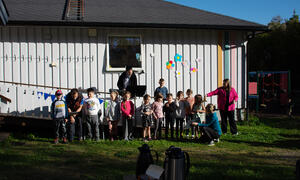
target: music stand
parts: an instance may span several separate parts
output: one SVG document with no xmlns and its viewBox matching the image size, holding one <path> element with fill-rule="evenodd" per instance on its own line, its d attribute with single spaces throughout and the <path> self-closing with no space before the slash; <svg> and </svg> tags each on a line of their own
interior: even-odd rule
<svg viewBox="0 0 300 180">
<path fill-rule="evenodd" d="M 146 91 L 146 86 L 142 85 L 140 86 L 136 86 L 135 93 L 136 96 L 139 97 L 143 97 L 145 95 Z"/>
</svg>

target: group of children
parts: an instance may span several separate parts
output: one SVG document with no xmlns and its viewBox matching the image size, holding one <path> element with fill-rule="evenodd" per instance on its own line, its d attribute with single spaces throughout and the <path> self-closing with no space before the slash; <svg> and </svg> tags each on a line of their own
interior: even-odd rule
<svg viewBox="0 0 300 180">
<path fill-rule="evenodd" d="M 189 137 L 190 129 L 192 138 L 198 138 L 199 130 L 200 130 L 202 139 L 209 142 L 211 146 L 218 140 L 221 134 L 220 126 L 216 115 L 214 112 L 214 106 L 210 103 L 205 109 L 204 104 L 206 98 L 196 94 L 193 98 L 193 93 L 191 89 L 186 90 L 187 98 L 184 97 L 184 92 L 178 91 L 175 98 L 171 93 L 170 94 L 164 84 L 164 79 L 160 79 L 159 84 L 161 85 L 155 91 L 155 101 L 151 104 L 151 96 L 147 94 L 143 96 L 143 104 L 135 111 L 134 103 L 130 100 L 131 96 L 131 93 L 127 91 L 124 93 L 121 101 L 119 101 L 118 92 L 112 91 L 110 95 L 110 100 L 106 106 L 103 119 L 108 123 L 110 140 L 114 140 L 118 133 L 118 126 L 119 120 L 122 120 L 124 140 L 129 140 L 133 139 L 133 118 L 135 112 L 140 112 L 142 121 L 143 131 L 143 141 L 147 141 L 152 140 L 151 128 L 154 124 L 154 134 L 153 139 L 162 139 L 162 124 L 165 119 L 165 139 L 174 138 L 174 126 L 176 139 L 183 138 L 183 133 L 186 129 L 186 136 Z M 88 98 L 84 100 L 83 110 L 83 114 L 87 127 L 87 134 L 89 138 L 95 137 L 93 138 L 99 141 L 99 117 L 98 113 L 100 109 L 100 104 L 98 99 L 94 97 L 94 91 L 91 87 L 88 91 Z M 62 94 L 59 89 L 56 93 L 57 98 L 52 104 L 52 116 L 55 122 L 55 143 L 58 143 L 59 129 L 61 126 L 62 132 L 63 142 L 66 142 L 65 134 L 65 124 L 68 120 L 68 112 L 62 98 Z M 186 122 L 185 128 L 184 126 L 184 122 Z M 169 128 L 171 132 L 169 133 Z"/>
<path fill-rule="evenodd" d="M 57 90 L 55 94 L 56 98 L 52 103 L 51 108 L 51 115 L 54 121 L 55 136 L 54 143 L 58 144 L 60 135 L 62 137 L 63 143 L 67 143 L 67 136 L 67 131 L 66 124 L 75 124 L 75 119 L 76 115 L 82 115 L 85 120 L 86 134 L 86 138 L 91 139 L 99 140 L 99 128 L 100 120 L 99 116 L 101 116 L 100 105 L 99 98 L 94 97 L 95 93 L 94 88 L 90 88 L 87 90 L 88 96 L 83 102 L 82 113 L 78 112 L 71 112 L 68 107 L 66 102 L 62 99 L 63 95 L 62 90 Z M 70 135 L 69 140 L 72 141 L 73 139 L 73 135 Z M 74 133 L 68 133 L 69 135 Z"/>
</svg>

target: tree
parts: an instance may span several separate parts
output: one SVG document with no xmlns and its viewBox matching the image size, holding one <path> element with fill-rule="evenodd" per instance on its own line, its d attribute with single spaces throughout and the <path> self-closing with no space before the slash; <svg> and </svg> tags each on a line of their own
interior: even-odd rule
<svg viewBox="0 0 300 180">
<path fill-rule="evenodd" d="M 280 16 L 273 17 L 268 26 L 271 31 L 258 35 L 254 39 L 249 40 L 248 51 L 248 58 L 250 71 L 279 71 L 290 70 L 291 72 L 292 88 L 295 89 L 300 90 L 300 71 L 297 65 L 300 57 L 300 28 L 299 17 L 296 13 L 294 10 L 293 16 L 284 22 Z"/>
</svg>

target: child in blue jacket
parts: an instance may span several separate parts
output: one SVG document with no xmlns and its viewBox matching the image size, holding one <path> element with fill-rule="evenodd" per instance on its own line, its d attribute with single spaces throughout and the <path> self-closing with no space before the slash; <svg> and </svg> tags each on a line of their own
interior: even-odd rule
<svg viewBox="0 0 300 180">
<path fill-rule="evenodd" d="M 206 107 L 206 122 L 205 124 L 194 122 L 193 125 L 198 126 L 200 126 L 202 134 L 201 139 L 201 140 L 205 142 L 209 142 L 209 144 L 207 145 L 211 146 L 215 145 L 214 142 L 219 142 L 219 139 L 222 133 L 219 122 L 216 112 L 214 112 L 214 105 L 212 104 L 208 104 Z"/>
<path fill-rule="evenodd" d="M 61 135 L 63 139 L 63 143 L 67 143 L 66 134 L 66 124 L 68 116 L 68 112 L 66 103 L 62 99 L 62 94 L 63 94 L 61 90 L 57 90 L 55 94 L 56 98 L 52 103 L 51 106 L 51 115 L 54 122 L 55 136 L 54 142 L 56 145 L 59 141 L 59 132 L 61 129 Z"/>
</svg>

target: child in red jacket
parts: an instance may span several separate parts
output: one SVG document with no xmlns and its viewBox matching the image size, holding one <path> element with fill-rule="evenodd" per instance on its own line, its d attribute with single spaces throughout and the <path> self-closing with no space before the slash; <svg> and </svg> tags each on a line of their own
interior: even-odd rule
<svg viewBox="0 0 300 180">
<path fill-rule="evenodd" d="M 124 137 L 125 140 L 132 140 L 133 121 L 134 109 L 134 105 L 132 101 L 130 100 L 131 94 L 129 91 L 126 91 L 123 97 L 123 101 L 121 103 L 121 107 L 122 121 Z M 127 130 L 126 132 L 126 128 L 127 126 Z"/>
</svg>

